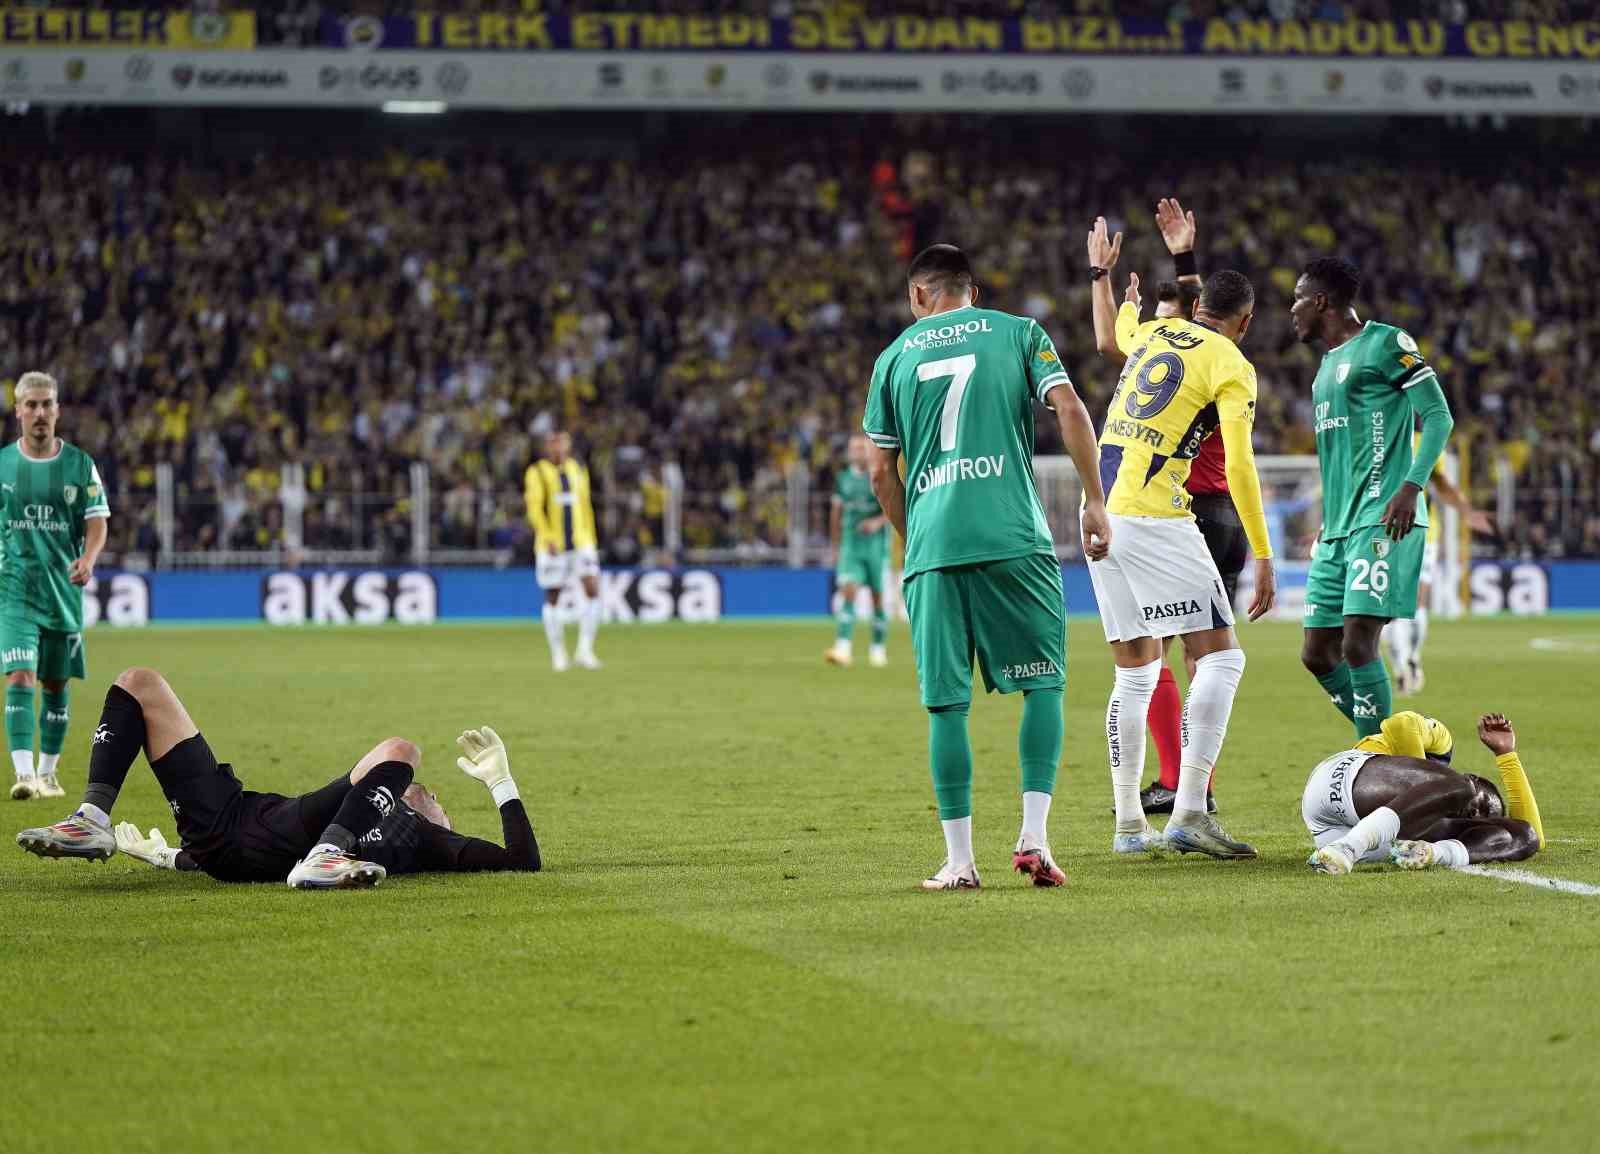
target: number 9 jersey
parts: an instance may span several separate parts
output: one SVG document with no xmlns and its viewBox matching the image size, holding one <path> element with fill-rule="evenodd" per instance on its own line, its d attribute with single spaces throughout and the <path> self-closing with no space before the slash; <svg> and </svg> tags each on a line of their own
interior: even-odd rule
<svg viewBox="0 0 1600 1154">
<path fill-rule="evenodd" d="M 1199 322 L 1165 317 L 1140 324 L 1123 347 L 1129 355 L 1111 401 L 1101 437 L 1101 478 L 1109 512 L 1126 516 L 1189 517 L 1190 496 L 1185 487 L 1191 465 L 1203 442 L 1225 420 L 1253 423 L 1257 392 L 1256 373 L 1233 341 Z"/>
</svg>

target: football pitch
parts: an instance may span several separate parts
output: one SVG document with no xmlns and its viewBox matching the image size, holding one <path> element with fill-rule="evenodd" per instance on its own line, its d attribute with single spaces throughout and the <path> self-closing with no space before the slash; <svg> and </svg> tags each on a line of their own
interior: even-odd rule
<svg viewBox="0 0 1600 1154">
<path fill-rule="evenodd" d="M 1348 728 L 1299 666 L 1295 625 L 1244 626 L 1248 665 L 1216 780 L 1226 827 L 1262 850 L 1257 862 L 1113 860 L 1103 720 L 1110 665 L 1094 621 L 1071 625 L 1065 759 L 1050 828 L 1068 888 L 1033 891 L 1007 870 L 1018 819 L 1015 731 L 1020 698 L 980 697 L 972 710 L 976 839 L 985 890 L 925 895 L 916 886 L 942 858 L 907 635 L 891 636 L 891 668 L 827 669 L 819 659 L 832 627 L 815 623 L 638 626 L 601 631 L 602 673 L 551 674 L 539 625 L 272 631 L 263 628 L 96 631 L 88 640 L 91 680 L 77 687 L 62 779 L 75 803 L 104 687 L 122 666 L 148 663 L 165 671 L 216 750 L 252 788 L 292 793 L 322 784 L 380 737 L 402 734 L 424 745 L 423 779 L 467 833 L 501 838 L 491 799 L 454 767 L 456 732 L 488 722 L 504 737 L 545 857 L 537 876 L 396 877 L 373 892 L 302 892 L 161 872 L 120 855 L 104 866 L 34 859 L 10 844 L 15 829 L 59 819 L 69 803 L 0 801 L 0 970 L 7 984 L 0 1149 L 151 1151 L 921 1151 L 1580 1151 L 1600 1142 L 1600 898 L 1480 876 L 1365 868 L 1342 880 L 1311 873 L 1298 799 L 1312 764 L 1350 743 Z M 1500 708 L 1512 718 L 1552 844 L 1521 870 L 1600 885 L 1600 792 L 1595 781 L 1600 618 L 1436 622 L 1427 646 L 1428 689 L 1408 704 L 1443 718 L 1457 735 L 1456 767 L 1494 775 L 1472 732 L 1475 713 Z M 170 815 L 141 757 L 115 814 L 175 838 Z"/>
</svg>

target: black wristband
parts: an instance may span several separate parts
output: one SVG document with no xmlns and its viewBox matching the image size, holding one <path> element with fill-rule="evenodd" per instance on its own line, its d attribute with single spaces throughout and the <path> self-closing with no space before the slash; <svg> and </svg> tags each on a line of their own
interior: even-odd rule
<svg viewBox="0 0 1600 1154">
<path fill-rule="evenodd" d="M 1091 281 L 1097 281 L 1108 275 L 1108 269 L 1100 266 L 1090 266 L 1089 272 Z"/>
<path fill-rule="evenodd" d="M 1198 276 L 1198 267 L 1196 258 L 1193 249 L 1173 254 L 1176 274 L 1179 279 L 1190 276 Z"/>
</svg>

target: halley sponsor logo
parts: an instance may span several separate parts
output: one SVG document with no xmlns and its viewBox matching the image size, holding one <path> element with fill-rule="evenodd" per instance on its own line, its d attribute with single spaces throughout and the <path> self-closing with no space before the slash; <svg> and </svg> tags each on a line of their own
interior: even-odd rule
<svg viewBox="0 0 1600 1154">
<path fill-rule="evenodd" d="M 942 75 L 941 86 L 945 93 L 968 92 L 981 92 L 989 94 L 1036 95 L 1041 87 L 1039 73 L 1032 71 L 1018 71 L 996 68 L 990 68 L 979 71 L 945 71 Z"/>
<path fill-rule="evenodd" d="M 967 480 L 997 478 L 1003 475 L 1005 457 L 1001 455 L 954 459 L 938 465 L 926 467 L 918 474 L 915 485 L 917 494 L 921 494 L 944 485 Z"/>
<path fill-rule="evenodd" d="M 902 351 L 939 348 L 964 343 L 969 335 L 992 331 L 987 319 L 963 321 L 953 325 L 943 325 L 919 331 L 903 341 Z"/>
<path fill-rule="evenodd" d="M 322 89 L 329 90 L 341 87 L 352 90 L 393 93 L 415 93 L 422 85 L 422 69 L 416 66 L 392 67 L 371 64 L 360 68 L 353 67 L 325 66 L 319 71 L 319 84 Z"/>
<path fill-rule="evenodd" d="M 679 620 L 703 622 L 719 620 L 722 614 L 722 586 L 717 574 L 707 570 L 690 569 L 679 571 L 657 570 L 604 570 L 599 576 L 599 597 L 602 621 L 608 623 Z M 563 619 L 576 619 L 582 603 L 573 582 L 563 592 L 557 604 L 557 611 Z"/>
<path fill-rule="evenodd" d="M 1201 612 L 1201 606 L 1197 599 L 1189 599 L 1167 602 L 1149 606 L 1141 606 L 1144 620 L 1148 622 L 1188 616 Z"/>
<path fill-rule="evenodd" d="M 406 623 L 427 623 L 436 620 L 438 596 L 434 579 L 426 572 L 410 571 L 393 574 L 377 571 L 359 572 L 327 571 L 306 574 L 283 572 L 271 574 L 263 582 L 260 613 L 270 624 L 373 624 L 391 621 Z"/>
<path fill-rule="evenodd" d="M 1009 679 L 1016 680 L 1056 674 L 1058 669 L 1054 662 L 1049 659 L 1004 666 L 1001 670 L 1002 675 Z"/>
</svg>

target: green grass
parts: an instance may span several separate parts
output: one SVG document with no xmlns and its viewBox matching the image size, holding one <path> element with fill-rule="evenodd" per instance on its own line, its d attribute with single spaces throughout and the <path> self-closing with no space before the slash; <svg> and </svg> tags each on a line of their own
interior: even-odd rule
<svg viewBox="0 0 1600 1154">
<path fill-rule="evenodd" d="M 906 638 L 894 636 L 892 669 L 826 670 L 819 659 L 829 624 L 622 627 L 602 633 L 603 674 L 550 674 L 538 626 L 274 632 L 258 629 L 94 633 L 89 647 L 94 679 L 76 693 L 64 778 L 77 792 L 103 687 L 120 666 L 149 663 L 165 670 L 212 743 L 253 788 L 292 792 L 320 784 L 380 736 L 406 734 L 425 745 L 424 774 L 466 831 L 499 837 L 490 798 L 454 768 L 454 733 L 487 721 L 505 736 L 546 856 L 539 876 L 403 877 L 367 893 L 306 893 L 161 873 L 120 856 L 105 866 L 43 861 L 0 846 L 0 966 L 10 993 L 0 1039 L 0 1149 L 155 1151 L 1001 1151 L 1593 1150 L 1600 1113 L 1599 900 L 1476 877 L 1366 869 L 1341 880 L 1311 874 L 1297 804 L 1310 765 L 1348 742 L 1347 728 L 1298 665 L 1292 625 L 1246 628 L 1249 662 L 1217 784 L 1229 828 L 1262 848 L 1257 863 L 1113 861 L 1102 720 L 1109 664 L 1093 622 L 1071 626 L 1066 758 L 1051 830 L 1070 888 L 1034 892 L 1006 872 L 1016 816 L 1015 698 L 984 697 L 973 707 L 978 849 L 988 888 L 977 894 L 923 895 L 914 886 L 942 857 Z M 1461 739 L 1457 765 L 1489 770 L 1470 733 L 1473 712 L 1501 707 L 1515 720 L 1553 844 L 1529 869 L 1600 883 L 1593 691 L 1600 620 L 1437 623 L 1422 708 L 1446 718 Z M 116 815 L 171 831 L 171 818 L 141 760 Z M 55 819 L 62 804 L 0 802 L 11 829 Z M 1529 646 L 1536 635 L 1586 643 L 1553 653 Z"/>
</svg>

